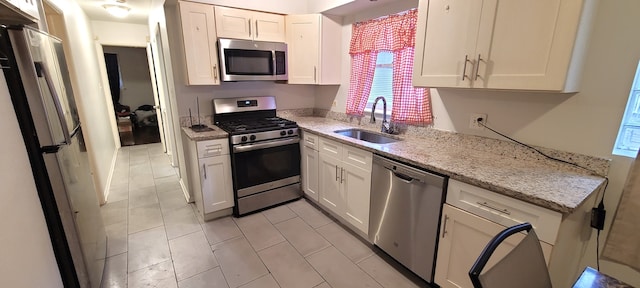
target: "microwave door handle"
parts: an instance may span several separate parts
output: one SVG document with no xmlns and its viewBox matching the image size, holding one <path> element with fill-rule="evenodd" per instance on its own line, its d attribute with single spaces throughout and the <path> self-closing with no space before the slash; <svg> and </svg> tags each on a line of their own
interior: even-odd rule
<svg viewBox="0 0 640 288">
<path fill-rule="evenodd" d="M 45 81 L 53 99 L 56 109 L 57 114 L 65 140 L 62 144 L 70 145 L 71 141 L 71 137 L 65 120 L 63 108 L 59 97 L 49 73 L 45 66 L 42 62 L 34 62 L 35 67 L 38 77 L 44 77 Z"/>
<path fill-rule="evenodd" d="M 272 54 L 273 74 L 271 75 L 276 76 L 277 72 L 277 68 L 276 55 L 276 51 L 274 50 L 271 51 Z"/>
</svg>

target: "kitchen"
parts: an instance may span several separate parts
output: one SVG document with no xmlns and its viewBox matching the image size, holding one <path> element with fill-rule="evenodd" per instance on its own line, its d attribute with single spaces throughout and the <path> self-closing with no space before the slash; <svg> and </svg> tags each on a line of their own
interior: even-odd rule
<svg viewBox="0 0 640 288">
<path fill-rule="evenodd" d="M 606 200 L 610 216 L 619 198 L 631 163 L 630 158 L 614 156 L 610 153 L 627 97 L 638 57 L 637 40 L 626 36 L 635 34 L 633 28 L 638 26 L 632 14 L 634 1 L 601 1 L 597 11 L 579 94 L 532 93 L 528 92 L 495 92 L 480 90 L 439 90 L 432 93 L 433 109 L 435 117 L 434 128 L 468 134 L 495 137 L 488 132 L 467 129 L 469 113 L 483 112 L 489 115 L 488 121 L 495 127 L 524 142 L 538 146 L 613 159 L 609 174 L 611 181 Z M 269 83 L 227 83 L 215 88 L 203 87 L 175 86 L 175 95 L 179 100 L 176 108 L 181 117 L 187 116 L 189 109 L 197 111 L 196 99 L 200 101 L 201 115 L 211 115 L 212 94 L 224 94 L 230 96 L 276 95 L 279 109 L 319 108 L 341 113 L 345 112 L 349 64 L 347 56 L 342 58 L 342 83 L 347 83 L 339 86 L 322 86 L 288 85 Z M 78 30 L 69 32 L 75 51 L 74 55 L 85 61 L 74 61 L 77 71 L 87 71 L 88 81 L 81 83 L 81 91 L 90 94 L 100 82 L 97 72 L 92 72 L 96 58 L 93 45 L 88 45 L 94 38 L 88 27 L 93 27 L 75 4 L 61 1 L 65 11 L 75 11 L 68 21 L 68 26 Z M 101 136 L 88 135 L 97 155 L 95 173 L 102 190 L 106 185 L 116 147 L 107 141 L 99 141 Z M 415 2 L 397 1 L 384 8 L 367 10 L 345 17 L 343 31 L 343 51 L 347 50 L 345 40 L 349 38 L 351 28 L 349 23 L 399 11 L 416 6 Z M 603 261 L 603 271 L 637 286 L 638 274 L 626 267 Z M 302 4 L 281 5 L 279 1 L 262 1 L 262 4 L 246 4 L 246 8 L 268 11 L 274 7 L 287 7 L 294 10 Z M 594 266 L 595 239 L 592 235 L 590 247 L 583 259 L 585 265 Z M 158 3 L 154 3 L 154 9 L 149 21 L 154 27 L 164 13 Z M 104 129 L 107 116 L 101 124 L 92 126 L 95 135 L 109 135 L 109 129 Z M 172 78 L 181 79 L 181 69 L 170 69 L 174 74 Z M 154 35 L 156 29 L 151 27 L 146 35 Z M 283 11 L 280 13 L 296 13 L 296 11 Z M 219 5 L 230 4 L 219 0 Z M 608 217 L 606 228 L 613 217 Z M 95 112 L 96 118 L 104 112 Z M 161 22 L 160 30 L 166 29 Z M 574 132 L 567 138 L 568 131 Z M 96 97 L 95 101 L 105 101 Z M 85 107 L 93 106 L 86 102 Z M 169 67 L 174 63 L 165 63 Z M 169 86 L 175 85 L 170 81 Z"/>
</svg>

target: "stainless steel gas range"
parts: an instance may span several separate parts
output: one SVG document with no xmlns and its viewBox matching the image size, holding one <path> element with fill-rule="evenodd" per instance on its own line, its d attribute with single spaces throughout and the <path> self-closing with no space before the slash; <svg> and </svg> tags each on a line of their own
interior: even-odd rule
<svg viewBox="0 0 640 288">
<path fill-rule="evenodd" d="M 234 216 L 240 216 L 300 198 L 302 194 L 300 184 L 300 155 L 298 126 L 295 122 L 276 117 L 276 104 L 275 97 L 269 96 L 262 97 L 213 99 L 214 121 L 217 126 L 229 133 L 234 193 Z"/>
</svg>

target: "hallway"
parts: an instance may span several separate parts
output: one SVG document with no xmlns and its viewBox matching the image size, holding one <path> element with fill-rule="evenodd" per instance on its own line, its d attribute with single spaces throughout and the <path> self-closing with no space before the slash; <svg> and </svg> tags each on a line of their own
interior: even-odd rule
<svg viewBox="0 0 640 288">
<path fill-rule="evenodd" d="M 303 199 L 299 201 L 241 218 L 227 217 L 204 223 L 194 211 L 195 206 L 185 202 L 175 171 L 159 144 L 124 147 L 119 150 L 108 203 L 101 208 L 109 239 L 107 251 L 108 256 L 102 287 L 178 287 L 185 288 L 208 287 L 296 287 L 394 287 L 418 287 L 374 253 L 371 249 Z"/>
</svg>

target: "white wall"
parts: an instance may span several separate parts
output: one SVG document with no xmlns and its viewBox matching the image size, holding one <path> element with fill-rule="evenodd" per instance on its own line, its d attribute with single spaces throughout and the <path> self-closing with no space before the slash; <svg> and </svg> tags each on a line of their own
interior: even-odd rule
<svg viewBox="0 0 640 288">
<path fill-rule="evenodd" d="M 117 54 L 121 77 L 123 84 L 120 96 L 120 104 L 129 105 L 132 111 L 145 104 L 154 106 L 154 99 L 147 57 L 147 53 L 145 48 L 103 46 L 104 53 L 112 53 Z"/>
<path fill-rule="evenodd" d="M 614 156 L 611 152 L 627 100 L 640 54 L 640 38 L 636 37 L 640 21 L 635 12 L 640 10 L 640 1 L 632 0 L 600 1 L 596 15 L 583 73 L 581 92 L 576 94 L 567 94 L 448 89 L 432 89 L 433 112 L 435 119 L 433 127 L 437 129 L 498 138 L 488 131 L 469 130 L 468 125 L 469 113 L 488 113 L 488 125 L 526 143 L 557 149 L 613 159 L 609 175 L 611 181 L 606 196 L 607 219 L 601 242 L 606 238 L 631 162 L 630 158 Z M 352 22 L 374 17 L 383 12 L 393 13 L 396 8 L 387 6 L 383 9 L 377 9 L 345 17 L 343 33 L 344 41 L 343 77 L 342 84 L 338 90 L 326 88 L 317 88 L 316 107 L 344 113 L 349 83 L 350 60 L 347 54 Z M 640 273 L 629 268 L 602 260 L 601 267 L 603 272 L 618 278 L 634 286 L 640 286 Z M 595 266 L 595 232 L 582 260 L 583 265 Z M 398 1 L 398 7 L 407 1 Z M 337 106 L 331 107 L 334 100 Z"/>
<path fill-rule="evenodd" d="M 65 44 L 68 52 L 67 58 L 72 64 L 70 68 L 71 72 L 73 90 L 77 104 L 89 155 L 94 180 L 98 193 L 98 198 L 103 204 L 108 188 L 117 150 L 116 139 L 114 139 L 115 119 L 111 102 L 107 102 L 110 96 L 105 95 L 96 50 L 94 44 L 94 38 L 89 20 L 78 4 L 73 0 L 51 0 L 52 4 L 62 11 L 68 38 Z"/>
<path fill-rule="evenodd" d="M 101 21 L 91 21 L 91 27 L 97 41 L 104 45 L 138 47 L 145 47 L 149 40 L 149 31 L 148 26 L 139 24 Z"/>
<path fill-rule="evenodd" d="M 0 133 L 5 139 L 1 142 L 2 159 L 0 163 L 0 182 L 3 186 L 0 190 L 0 232 L 0 263 L 0 287 L 63 287 L 49 235 L 33 178 L 29 160 L 15 114 L 6 85 L 4 74 L 0 72 L 0 101 L 5 104 L 0 106 Z"/>
</svg>

